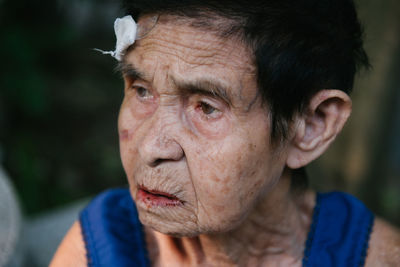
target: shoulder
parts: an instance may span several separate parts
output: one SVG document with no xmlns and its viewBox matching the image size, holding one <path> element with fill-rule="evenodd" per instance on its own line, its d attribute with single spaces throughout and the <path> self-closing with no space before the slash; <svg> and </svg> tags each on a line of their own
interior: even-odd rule
<svg viewBox="0 0 400 267">
<path fill-rule="evenodd" d="M 87 266 L 86 251 L 84 241 L 81 232 L 81 227 L 79 222 L 75 222 L 70 229 L 64 238 L 62 242 L 58 248 L 50 264 L 50 267 L 71 266 Z"/>
<path fill-rule="evenodd" d="M 400 231 L 393 226 L 383 220 L 379 218 L 376 218 L 374 223 L 373 230 L 371 234 L 366 262 L 365 266 L 400 266 Z"/>
</svg>

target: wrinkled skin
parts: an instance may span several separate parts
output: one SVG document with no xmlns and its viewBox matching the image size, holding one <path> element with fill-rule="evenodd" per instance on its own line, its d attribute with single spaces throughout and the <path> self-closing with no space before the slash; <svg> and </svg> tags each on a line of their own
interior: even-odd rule
<svg viewBox="0 0 400 267">
<path fill-rule="evenodd" d="M 293 123 L 293 132 L 286 144 L 270 147 L 270 124 L 267 109 L 263 108 L 257 95 L 254 72 L 250 54 L 240 42 L 234 39 L 220 39 L 211 33 L 177 23 L 176 18 L 163 18 L 148 36 L 137 42 L 125 57 L 124 67 L 125 95 L 119 118 L 121 157 L 146 235 L 147 247 L 152 266 L 301 266 L 306 238 L 311 224 L 312 212 L 315 205 L 315 193 L 311 190 L 294 195 L 290 188 L 292 169 L 304 166 L 322 154 L 340 131 L 351 111 L 351 99 L 340 90 L 324 90 L 311 98 L 307 114 L 296 117 Z M 400 232 L 377 217 L 374 223 L 365 266 L 400 266 Z M 65 237 L 52 261 L 51 266 L 87 266 L 86 251 L 79 222 L 76 222 Z M 173 205 L 157 205 L 141 196 L 143 186 L 148 190 L 167 193 L 174 198 Z"/>
<path fill-rule="evenodd" d="M 283 148 L 278 154 L 270 145 L 270 122 L 267 111 L 257 94 L 256 81 L 250 53 L 243 44 L 233 38 L 224 40 L 212 34 L 187 26 L 159 22 L 149 35 L 136 43 L 126 56 L 124 63 L 127 68 L 134 68 L 141 76 L 124 74 L 125 94 L 119 117 L 120 148 L 123 165 L 128 178 L 131 193 L 138 207 L 140 219 L 145 225 L 166 234 L 178 236 L 193 236 L 205 233 L 225 232 L 232 229 L 241 223 L 258 202 L 271 191 L 281 176 L 285 164 Z M 166 192 L 181 199 L 181 205 L 163 207 L 151 205 L 137 198 L 138 186 L 144 186 L 148 189 Z M 225 93 L 216 94 L 190 89 L 192 84 L 207 84 L 212 88 L 225 88 Z"/>
</svg>

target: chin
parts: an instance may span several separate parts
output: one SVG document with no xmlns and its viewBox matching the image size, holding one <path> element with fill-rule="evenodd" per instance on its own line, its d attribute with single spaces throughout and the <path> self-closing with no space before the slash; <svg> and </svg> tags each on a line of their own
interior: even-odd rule
<svg viewBox="0 0 400 267">
<path fill-rule="evenodd" d="M 202 227 L 196 224 L 185 219 L 171 221 L 167 219 L 158 218 L 154 216 L 147 214 L 139 214 L 139 218 L 142 224 L 149 228 L 153 230 L 169 236 L 177 238 L 188 237 L 190 238 L 202 235 L 216 235 L 225 234 L 235 230 L 235 229 L 241 225 L 241 221 L 236 221 L 231 223 L 223 222 L 214 222 L 214 225 L 207 225 Z"/>
<path fill-rule="evenodd" d="M 143 225 L 153 230 L 164 234 L 170 236 L 179 238 L 184 237 L 194 237 L 202 234 L 194 223 L 188 223 L 188 221 L 184 219 L 181 220 L 181 222 L 171 221 L 167 219 L 158 218 L 154 216 L 147 214 L 141 214 L 139 211 L 139 219 Z"/>
</svg>

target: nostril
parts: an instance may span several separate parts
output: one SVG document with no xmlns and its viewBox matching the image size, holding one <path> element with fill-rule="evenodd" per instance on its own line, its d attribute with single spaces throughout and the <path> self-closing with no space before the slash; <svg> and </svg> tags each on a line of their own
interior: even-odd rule
<svg viewBox="0 0 400 267">
<path fill-rule="evenodd" d="M 160 159 L 155 159 L 157 160 L 153 161 L 152 165 L 151 163 L 152 167 L 155 167 L 159 165 L 164 161 L 166 160 Z"/>
<path fill-rule="evenodd" d="M 178 161 L 182 159 L 184 156 L 185 158 L 185 152 L 184 154 L 183 149 L 179 156 L 177 155 L 176 157 L 162 158 L 158 158 L 156 159 L 152 162 L 150 164 L 151 167 L 156 167 L 161 164 L 165 162 L 172 161 Z"/>
</svg>

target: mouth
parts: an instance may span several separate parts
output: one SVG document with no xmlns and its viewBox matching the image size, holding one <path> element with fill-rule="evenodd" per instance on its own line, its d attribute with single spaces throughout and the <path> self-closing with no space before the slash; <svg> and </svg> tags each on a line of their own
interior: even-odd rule
<svg viewBox="0 0 400 267">
<path fill-rule="evenodd" d="M 137 201 L 141 201 L 149 207 L 152 206 L 165 207 L 169 206 L 167 207 L 182 205 L 183 203 L 179 198 L 169 193 L 156 190 L 151 190 L 143 186 L 139 186 L 138 189 L 136 196 Z"/>
</svg>

